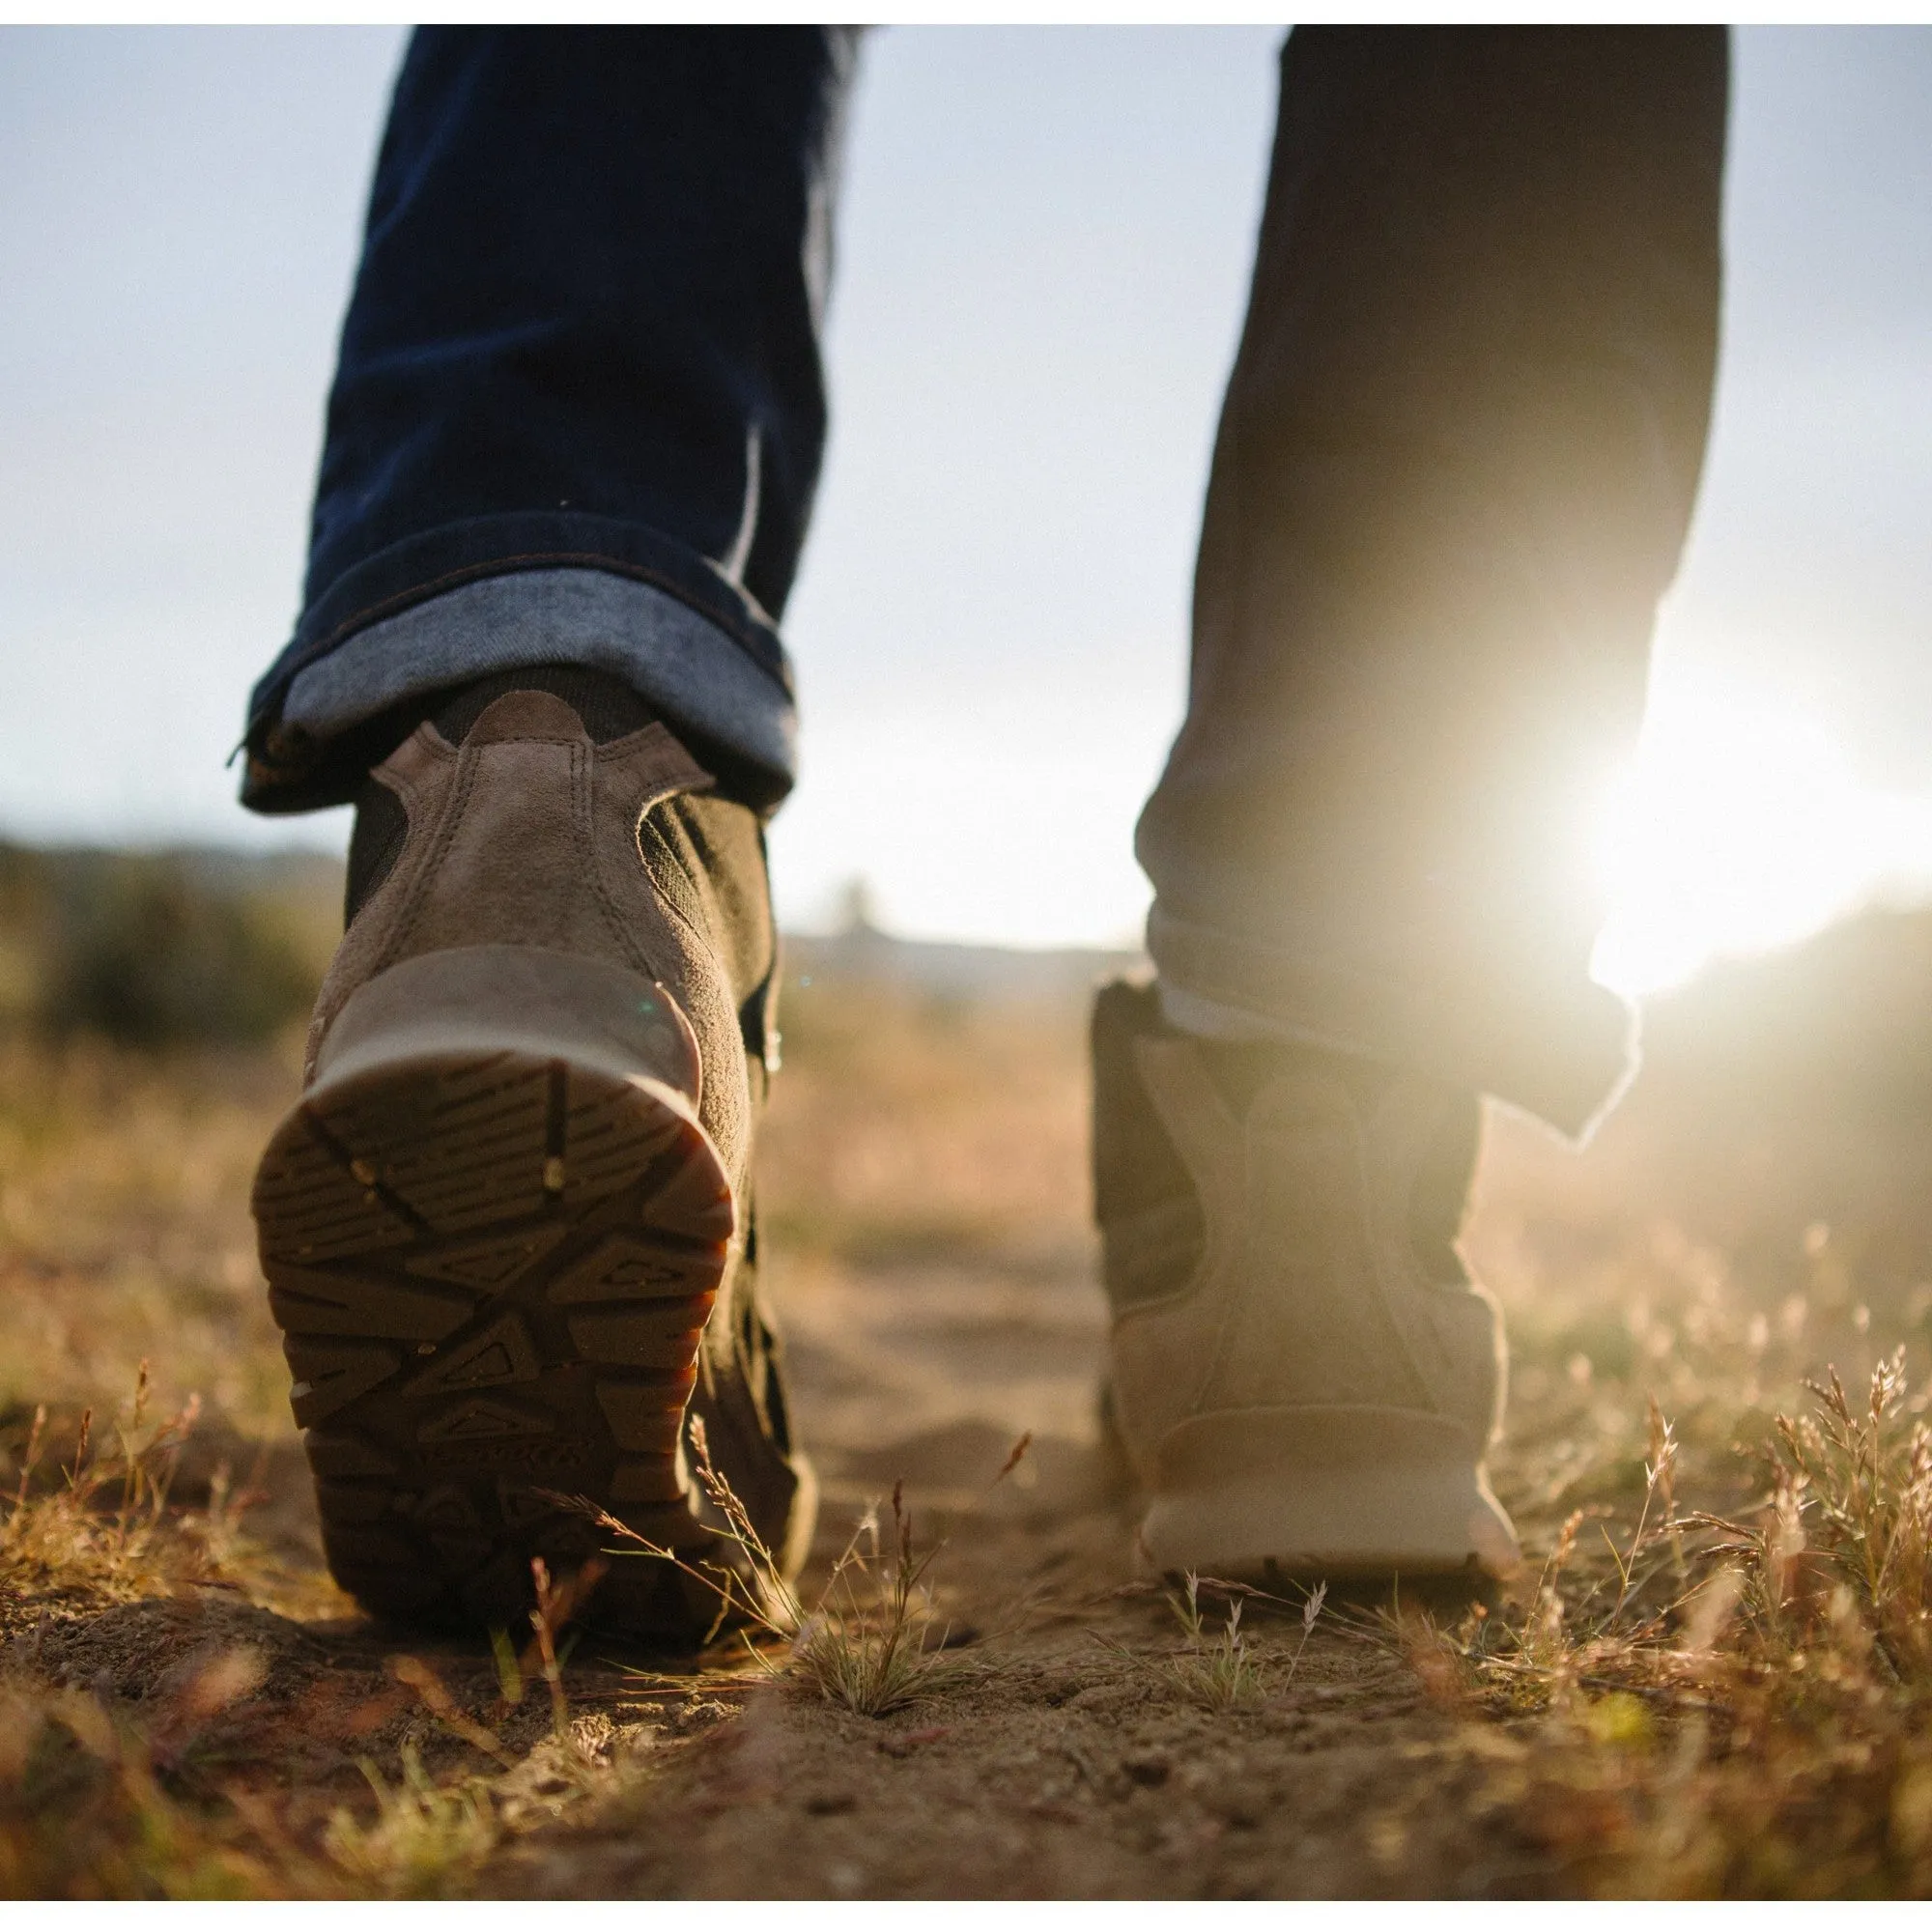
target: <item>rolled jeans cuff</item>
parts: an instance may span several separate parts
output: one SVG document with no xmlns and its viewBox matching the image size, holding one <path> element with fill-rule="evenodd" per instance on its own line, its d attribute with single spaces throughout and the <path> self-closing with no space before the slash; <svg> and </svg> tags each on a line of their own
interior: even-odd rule
<svg viewBox="0 0 1932 1932">
<path fill-rule="evenodd" d="M 371 762 L 370 728 L 418 700 L 493 674 L 547 665 L 573 665 L 620 678 L 667 718 L 728 758 L 750 804 L 769 810 L 789 790 L 796 774 L 796 712 L 789 667 L 774 627 L 749 597 L 706 563 L 654 533 L 588 517 L 491 517 L 396 546 L 360 566 L 307 611 L 293 640 L 251 695 L 242 803 L 261 812 L 298 811 L 347 801 Z"/>
<path fill-rule="evenodd" d="M 1446 974 L 1427 980 L 1373 971 L 1344 960 L 1301 957 L 1162 913 L 1157 904 L 1149 920 L 1148 948 L 1158 971 L 1167 1017 L 1187 1031 L 1229 1037 L 1272 1037 L 1366 1058 L 1492 1095 L 1536 1116 L 1568 1137 L 1584 1141 L 1628 1087 L 1637 1065 L 1636 1014 L 1622 999 L 1583 978 L 1528 985 L 1497 974 Z"/>
</svg>

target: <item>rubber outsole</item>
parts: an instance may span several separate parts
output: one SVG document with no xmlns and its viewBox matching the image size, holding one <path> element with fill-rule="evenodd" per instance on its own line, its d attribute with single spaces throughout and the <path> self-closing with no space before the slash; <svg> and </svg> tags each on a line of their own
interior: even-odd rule
<svg viewBox="0 0 1932 1932">
<path fill-rule="evenodd" d="M 326 1552 L 334 1577 L 373 1615 L 415 1625 L 482 1628 L 517 1623 L 532 1600 L 531 1559 L 566 1577 L 619 1541 L 553 1498 L 585 1496 L 656 1545 L 715 1561 L 722 1542 L 695 1515 L 681 1439 L 704 1329 L 730 1259 L 735 1214 L 728 1176 L 683 1096 L 656 1082 L 564 1058 L 511 1050 L 424 1053 L 367 1065 L 314 1089 L 278 1126 L 260 1163 L 252 1195 L 263 1265 L 294 1381 L 292 1401 L 315 1477 Z M 591 1621 L 641 1638 L 685 1641 L 715 1615 L 717 1596 L 663 1561 L 613 1558 L 592 1600 Z"/>
</svg>

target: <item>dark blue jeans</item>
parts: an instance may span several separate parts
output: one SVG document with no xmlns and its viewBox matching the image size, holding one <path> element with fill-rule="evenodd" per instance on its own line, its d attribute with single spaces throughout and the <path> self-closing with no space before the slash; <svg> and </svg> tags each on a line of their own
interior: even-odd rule
<svg viewBox="0 0 1932 1932">
<path fill-rule="evenodd" d="M 1250 309 L 1218 436 L 1198 564 L 1190 711 L 1136 838 L 1156 895 L 1148 936 L 1172 1016 L 1201 1030 L 1262 1031 L 1384 1059 L 1500 1094 L 1575 1130 L 1600 1107 L 1627 1065 L 1629 1015 L 1586 976 L 1600 907 L 1581 860 L 1587 801 L 1639 721 L 1654 608 L 1676 568 L 1703 455 L 1716 351 L 1727 49 L 1722 30 L 1318 30 L 1291 36 Z M 621 675 L 679 725 L 737 797 L 769 810 L 791 782 L 793 698 L 778 630 L 808 525 L 827 420 L 819 348 L 840 134 L 857 44 L 844 30 L 423 30 L 399 77 L 328 412 L 302 619 L 250 700 L 244 802 L 269 812 L 341 802 L 441 691 L 493 671 L 570 662 Z"/>
</svg>

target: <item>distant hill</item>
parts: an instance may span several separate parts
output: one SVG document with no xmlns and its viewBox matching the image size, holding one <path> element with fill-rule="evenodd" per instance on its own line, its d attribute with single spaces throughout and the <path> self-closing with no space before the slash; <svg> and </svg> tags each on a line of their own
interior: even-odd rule
<svg viewBox="0 0 1932 1932">
<path fill-rule="evenodd" d="M 1932 906 L 1861 912 L 1796 945 L 1759 957 L 1717 963 L 1685 986 L 1644 1003 L 1644 1085 L 1747 1107 L 1808 1097 L 1834 1107 L 1932 1113 Z M 864 923 L 838 935 L 787 937 L 787 979 L 812 974 L 883 981 L 955 999 L 1066 999 L 1116 974 L 1151 970 L 1141 952 L 1103 949 L 1029 950 L 900 939 Z"/>
<path fill-rule="evenodd" d="M 0 1023 L 93 1028 L 133 1040 L 253 1038 L 305 1009 L 340 931 L 342 863 L 315 851 L 249 852 L 208 846 L 143 852 L 83 847 L 32 847 L 0 841 Z M 1794 947 L 1756 958 L 1717 964 L 1683 988 L 1645 1004 L 1643 1088 L 1677 1104 L 1778 1110 L 1808 1104 L 1874 1115 L 1932 1116 L 1932 906 L 1862 912 Z M 860 919 L 839 934 L 786 936 L 786 978 L 873 981 L 949 1001 L 1079 1003 L 1097 980 L 1148 968 L 1144 954 L 1127 949 L 1020 949 L 897 938 Z"/>
<path fill-rule="evenodd" d="M 1868 910 L 1836 923 L 1806 941 L 1763 956 L 1716 964 L 1684 988 L 1645 1004 L 1643 1033 L 1646 1080 L 1726 1096 L 1743 1106 L 1805 1097 L 1869 1112 L 1932 1113 L 1932 907 Z"/>
<path fill-rule="evenodd" d="M 784 941 L 787 980 L 816 975 L 846 980 L 882 981 L 946 999 L 1004 1002 L 1077 1000 L 1102 979 L 1147 967 L 1146 956 L 1137 952 L 1102 949 L 1026 949 L 902 939 L 867 925 L 834 935 L 787 935 Z"/>
<path fill-rule="evenodd" d="M 31 847 L 0 841 L 0 1025 L 29 1025 L 57 1032 L 92 1029 L 134 1044 L 254 1039 L 305 1011 L 341 929 L 342 862 L 315 852 L 254 853 L 213 846 L 142 852 L 88 847 Z M 945 1000 L 1080 1003 L 1096 980 L 1146 963 L 1136 952 L 1099 949 L 1032 950 L 904 940 L 862 923 L 836 935 L 792 935 L 785 939 L 786 977 L 870 981 Z"/>
<path fill-rule="evenodd" d="M 1857 1301 L 1906 1312 L 1914 1322 L 1932 1314 L 1932 908 L 1868 910 L 1778 952 L 1715 965 L 1684 988 L 1646 1004 L 1641 1069 L 1633 1089 L 1575 1171 L 1565 1213 L 1620 1220 L 1633 1232 L 1635 1266 L 1650 1267 L 1683 1236 L 1695 1240 L 1711 1264 L 1766 1305 L 1783 1296 L 1847 1310 Z"/>
</svg>

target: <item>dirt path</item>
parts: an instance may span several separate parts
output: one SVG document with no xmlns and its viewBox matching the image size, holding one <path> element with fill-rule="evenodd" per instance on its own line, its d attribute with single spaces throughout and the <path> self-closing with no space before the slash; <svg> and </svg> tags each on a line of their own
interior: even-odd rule
<svg viewBox="0 0 1932 1932">
<path fill-rule="evenodd" d="M 939 1264 L 850 1273 L 820 1266 L 787 1297 L 803 1424 L 825 1489 L 815 1572 L 824 1573 L 866 1508 L 903 1481 L 922 1541 L 952 1528 L 933 1578 L 963 1680 L 884 1719 L 855 1717 L 731 1660 L 703 1670 L 581 1646 L 563 1677 L 575 1732 L 605 1773 L 582 1797 L 555 1763 L 539 1686 L 506 1718 L 495 1662 L 483 1646 L 413 1641 L 343 1616 L 291 1620 L 213 1590 L 46 1621 L 15 1646 L 40 1678 L 148 1717 L 163 1766 L 204 1785 L 214 1764 L 273 1793 L 293 1841 L 313 1848 L 333 1808 L 366 1803 L 356 1760 L 390 1764 L 412 1743 L 444 1784 L 497 1766 L 455 1741 L 391 1662 L 404 1649 L 525 1762 L 497 1800 L 521 1828 L 470 1872 L 442 1871 L 439 1884 L 490 1896 L 1043 1896 L 1520 1895 L 1551 1883 L 1548 1863 L 1508 1828 L 1472 1821 L 1489 1771 L 1397 1654 L 1335 1625 L 1250 1607 L 1243 1634 L 1260 1681 L 1240 1707 L 1215 1711 L 1174 1674 L 1187 1649 L 1170 1608 L 1131 1569 L 1129 1526 L 1088 1421 L 1098 1333 L 1090 1285 L 1077 1278 L 1019 1280 Z M 272 1497 L 256 1519 L 299 1579 L 315 1549 L 299 1461 L 283 1451 L 262 1472 Z M 195 1716 L 198 1683 L 242 1659 L 239 1693 L 224 1710 Z M 978 1493 L 1026 1427 L 1038 1430 L 1018 1479 Z"/>
<path fill-rule="evenodd" d="M 818 1896 L 1236 1896 L 1522 1890 L 1536 1876 L 1507 1833 L 1472 1846 L 1464 1805 L 1445 1803 L 1454 1728 L 1394 1655 L 1319 1624 L 1290 1675 L 1304 1631 L 1294 1615 L 1245 1619 L 1262 1684 L 1251 1704 L 1216 1712 L 1168 1675 L 1168 1660 L 1183 1648 L 1172 1611 L 1132 1576 L 1130 1531 L 1090 1422 L 1100 1328 L 1092 1283 L 1080 1276 L 1026 1279 L 939 1264 L 821 1276 L 787 1296 L 804 1435 L 814 1448 L 826 1493 L 817 1560 L 829 1565 L 858 1514 L 895 1485 L 958 1525 L 936 1569 L 939 1605 L 976 1674 L 925 1703 L 883 1720 L 849 1717 L 795 1691 L 761 1687 L 741 1699 L 652 1786 L 596 1822 L 522 1847 L 492 1875 L 514 1889 Z M 975 1495 L 1024 1428 L 1037 1432 L 1020 1474 L 980 1504 Z"/>
<path fill-rule="evenodd" d="M 952 1681 L 886 1718 L 854 1717 L 731 1651 L 679 1664 L 581 1641 L 563 1666 L 559 1711 L 526 1652 L 520 1696 L 486 1645 L 428 1641 L 363 1623 L 325 1577 L 282 1371 L 246 1249 L 246 1172 L 290 1078 L 269 1063 L 150 1069 L 78 1062 L 15 1069 L 0 1244 L 11 1376 L 0 1451 L 17 1459 L 34 1398 L 52 1398 L 55 1456 L 71 1456 L 78 1402 L 127 1387 L 137 1356 L 154 1358 L 157 1406 L 210 1395 L 173 1492 L 225 1586 L 79 1555 L 0 1600 L 0 1889 L 384 1891 L 552 1896 L 1526 1896 L 1644 1885 L 1638 1857 L 1717 1734 L 1581 1681 L 1519 1711 L 1357 1605 L 1244 1609 L 1241 1694 L 1218 1702 L 1207 1685 L 1224 1606 L 1195 1640 L 1132 1563 L 1131 1525 L 1094 1423 L 1103 1315 L 1086 1217 L 1084 1073 L 1078 998 L 976 1009 L 896 988 L 819 986 L 793 997 L 788 1056 L 760 1160 L 761 1244 L 787 1336 L 795 1415 L 823 1485 L 810 1596 L 865 1513 L 903 1482 L 921 1548 L 951 1535 L 929 1574 Z M 1682 1490 L 1706 1506 L 1746 1507 L 1752 1479 L 1731 1447 L 1819 1348 L 1823 1313 L 1788 1297 L 1768 1322 L 1693 1235 L 1645 1209 L 1634 1141 L 1609 1140 L 1580 1163 L 1519 1123 L 1497 1123 L 1470 1244 L 1510 1308 L 1518 1356 L 1510 1435 L 1496 1477 L 1536 1562 L 1584 1523 L 1565 1584 L 1573 1615 L 1598 1598 L 1644 1495 L 1648 1396 L 1680 1418 Z M 1752 1830 L 1723 1823 L 1709 1870 L 1673 1850 L 1668 1884 L 1722 1889 Z M 1830 1348 L 1855 1377 L 1879 1345 L 1862 1307 L 1831 1316 Z M 255 1499 L 236 1526 L 217 1510 L 222 1465 Z M 1830 1243 L 1809 1233 L 1804 1265 L 1829 1287 Z M 985 1488 L 1023 1431 L 1033 1448 L 1009 1481 Z"/>
</svg>

